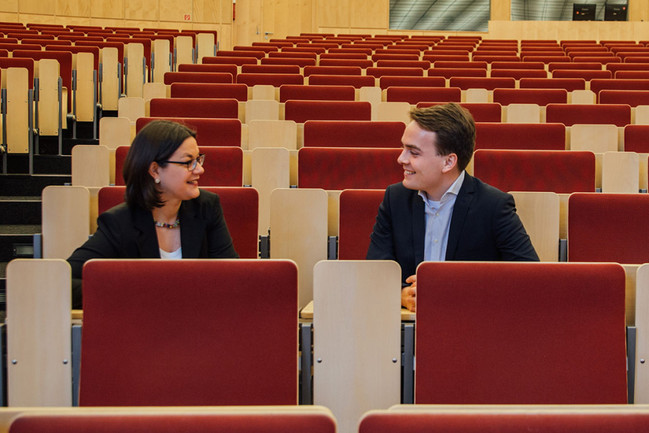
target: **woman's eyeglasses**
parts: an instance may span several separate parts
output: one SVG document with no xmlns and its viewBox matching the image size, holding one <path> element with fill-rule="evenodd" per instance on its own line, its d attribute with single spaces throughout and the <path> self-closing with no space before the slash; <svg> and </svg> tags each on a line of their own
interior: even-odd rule
<svg viewBox="0 0 649 433">
<path fill-rule="evenodd" d="M 200 165 L 203 166 L 206 154 L 199 154 L 197 158 L 187 161 L 171 161 L 169 160 L 159 161 L 159 163 L 171 163 L 175 164 L 184 165 L 188 168 L 186 169 L 191 172 L 195 170 L 199 164 Z"/>
</svg>

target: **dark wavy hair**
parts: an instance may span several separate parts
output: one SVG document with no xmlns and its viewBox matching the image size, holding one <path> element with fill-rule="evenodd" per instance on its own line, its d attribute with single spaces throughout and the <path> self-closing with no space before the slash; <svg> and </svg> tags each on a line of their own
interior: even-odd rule
<svg viewBox="0 0 649 433">
<path fill-rule="evenodd" d="M 436 133 L 436 145 L 438 152 L 442 155 L 456 154 L 458 158 L 458 167 L 460 171 L 464 170 L 470 161 L 474 151 L 476 135 L 475 124 L 472 115 L 465 109 L 456 103 L 447 103 L 449 104 L 436 105 L 425 108 L 415 108 L 409 113 L 412 120 L 416 121 L 421 128 Z"/>
<path fill-rule="evenodd" d="M 152 162 L 157 162 L 162 168 L 168 164 L 159 161 L 168 160 L 171 156 L 188 137 L 196 137 L 196 132 L 179 123 L 163 120 L 156 120 L 149 123 L 139 131 L 132 143 L 125 160 L 123 168 L 123 175 L 126 186 L 125 200 L 129 207 L 139 207 L 150 211 L 155 207 L 160 207 L 165 204 L 161 199 L 161 194 L 149 172 L 149 168 Z"/>
</svg>

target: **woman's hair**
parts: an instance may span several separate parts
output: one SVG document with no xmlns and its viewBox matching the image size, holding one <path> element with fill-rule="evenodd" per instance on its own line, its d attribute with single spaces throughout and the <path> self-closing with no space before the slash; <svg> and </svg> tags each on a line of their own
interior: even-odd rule
<svg viewBox="0 0 649 433">
<path fill-rule="evenodd" d="M 125 198 L 129 207 L 138 207 L 150 210 L 156 207 L 161 207 L 164 203 L 161 199 L 161 194 L 156 185 L 153 178 L 149 173 L 149 169 L 152 162 L 157 162 L 159 166 L 164 167 L 168 163 L 161 162 L 169 159 L 176 150 L 188 137 L 197 137 L 194 131 L 179 123 L 163 120 L 156 120 L 149 123 L 139 131 L 132 143 L 125 160 L 123 168 L 123 175 L 126 186 Z"/>
</svg>

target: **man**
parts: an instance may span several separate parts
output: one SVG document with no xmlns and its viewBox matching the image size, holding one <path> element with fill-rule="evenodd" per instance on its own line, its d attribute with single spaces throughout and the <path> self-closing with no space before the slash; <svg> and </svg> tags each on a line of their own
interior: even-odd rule
<svg viewBox="0 0 649 433">
<path fill-rule="evenodd" d="M 516 212 L 513 197 L 470 176 L 465 170 L 473 154 L 475 141 L 475 126 L 472 116 L 458 104 L 451 103 L 411 111 L 411 120 L 402 137 L 403 149 L 397 160 L 404 168 L 404 180 L 387 188 L 376 219 L 366 259 L 381 260 L 395 260 L 401 265 L 403 280 L 402 305 L 412 311 L 416 310 L 416 266 L 423 261 L 463 260 L 468 261 L 539 261 L 538 257 Z"/>
</svg>

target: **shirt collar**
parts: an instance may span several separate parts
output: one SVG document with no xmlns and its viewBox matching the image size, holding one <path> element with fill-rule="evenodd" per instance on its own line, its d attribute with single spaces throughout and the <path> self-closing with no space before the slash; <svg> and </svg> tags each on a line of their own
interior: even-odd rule
<svg viewBox="0 0 649 433">
<path fill-rule="evenodd" d="M 465 171 L 463 170 L 458 177 L 442 196 L 440 202 L 435 202 L 429 199 L 427 194 L 425 191 L 421 190 L 418 191 L 418 195 L 422 198 L 425 204 L 429 206 L 438 207 L 442 203 L 446 202 L 449 198 L 449 195 L 457 196 L 458 195 L 465 177 Z M 438 206 L 434 206 L 435 203 Z"/>
</svg>

